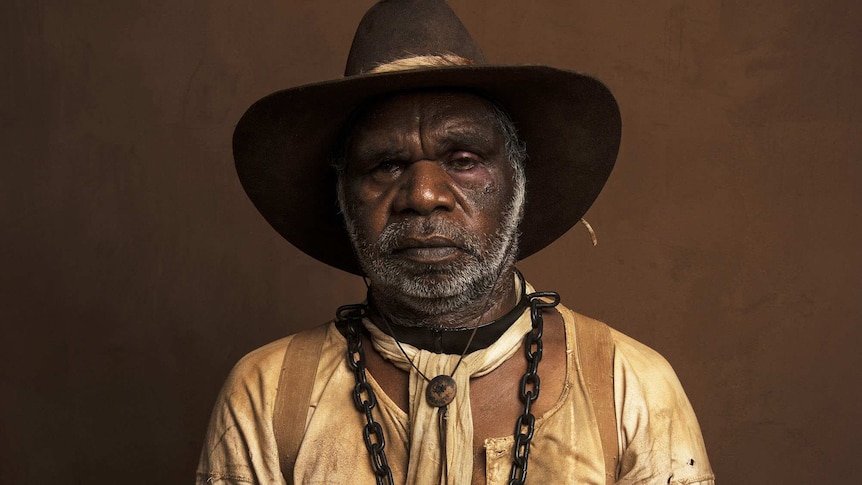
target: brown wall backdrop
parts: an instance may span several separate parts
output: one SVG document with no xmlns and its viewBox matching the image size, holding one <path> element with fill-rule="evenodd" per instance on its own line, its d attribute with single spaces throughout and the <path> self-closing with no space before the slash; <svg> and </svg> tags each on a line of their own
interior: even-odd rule
<svg viewBox="0 0 862 485">
<path fill-rule="evenodd" d="M 362 281 L 313 261 L 279 238 L 248 202 L 234 174 L 230 143 L 234 123 L 251 102 L 276 89 L 340 76 L 355 25 L 372 0 L 235 1 L 219 0 L 92 2 L 13 0 L 0 5 L 3 160 L 0 164 L 0 391 L 0 481 L 4 483 L 190 483 L 213 399 L 230 366 L 244 353 L 277 337 L 328 320 L 338 305 L 362 298 Z M 860 324 L 862 320 L 862 200 L 861 1 L 628 0 L 588 1 L 451 0 L 494 62 L 541 63 L 593 73 L 614 90 L 624 113 L 624 136 L 617 169 L 587 218 L 599 233 L 596 249 L 581 226 L 520 266 L 534 286 L 560 291 L 569 306 L 606 321 L 661 351 L 674 365 L 699 416 L 715 470 L 723 484 L 850 483 L 858 473 L 856 436 L 860 431 Z"/>
</svg>

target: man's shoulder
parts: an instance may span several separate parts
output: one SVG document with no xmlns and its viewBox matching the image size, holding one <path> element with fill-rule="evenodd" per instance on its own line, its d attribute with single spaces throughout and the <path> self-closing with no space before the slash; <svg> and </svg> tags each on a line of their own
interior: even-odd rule
<svg viewBox="0 0 862 485">
<path fill-rule="evenodd" d="M 644 405 L 653 412 L 664 409 L 675 409 L 684 403 L 684 408 L 689 406 L 687 398 L 677 375 L 672 366 L 664 356 L 649 346 L 602 322 L 575 313 L 577 319 L 592 320 L 608 327 L 613 345 L 613 376 L 616 397 L 621 403 L 623 399 L 631 404 L 632 399 Z"/>
<path fill-rule="evenodd" d="M 232 369 L 230 378 L 244 378 L 252 376 L 259 376 L 276 367 L 280 369 L 281 364 L 286 348 L 295 335 L 289 335 L 264 345 L 248 353 L 238 360 Z"/>
<path fill-rule="evenodd" d="M 250 385 L 271 384 L 276 382 L 282 369 L 285 353 L 292 341 L 321 333 L 325 336 L 332 324 L 328 323 L 321 326 L 311 328 L 279 339 L 262 346 L 246 354 L 235 364 L 228 377 L 225 387 L 249 387 Z"/>
<path fill-rule="evenodd" d="M 237 362 L 229 374 L 216 401 L 198 468 L 198 483 L 209 482 L 217 479 L 247 483 L 280 483 L 281 475 L 273 425 L 273 417 L 276 405 L 278 388 L 283 366 L 285 352 L 298 336 L 324 331 L 323 326 L 273 341 L 248 353 Z"/>
<path fill-rule="evenodd" d="M 673 372 L 671 365 L 660 353 L 649 346 L 619 331 L 610 326 L 611 335 L 615 346 L 615 354 L 625 359 L 638 369 L 666 372 L 668 371 Z"/>
<path fill-rule="evenodd" d="M 647 382 L 663 382 L 668 383 L 675 387 L 679 385 L 676 375 L 670 363 L 658 352 L 649 346 L 629 336 L 618 330 L 611 325 L 566 308 L 565 310 L 571 313 L 573 322 L 577 325 L 599 325 L 608 327 L 613 350 L 615 372 L 618 378 L 621 370 L 627 376 L 637 376 L 639 380 Z"/>
</svg>

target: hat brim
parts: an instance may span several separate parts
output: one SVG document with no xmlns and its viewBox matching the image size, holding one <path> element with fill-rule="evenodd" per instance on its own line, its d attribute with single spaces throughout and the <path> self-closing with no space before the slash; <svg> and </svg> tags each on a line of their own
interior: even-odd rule
<svg viewBox="0 0 862 485">
<path fill-rule="evenodd" d="M 482 66 L 437 68 L 355 76 L 278 91 L 257 101 L 244 114 L 234 132 L 233 147 L 238 175 L 247 194 L 266 220 L 285 238 L 303 252 L 324 263 L 354 274 L 362 274 L 338 209 L 335 172 L 329 164 L 342 127 L 352 112 L 370 98 L 393 92 L 432 88 L 466 89 L 482 93 L 502 106 L 512 118 L 528 153 L 526 165 L 527 194 L 518 259 L 522 259 L 546 247 L 578 222 L 599 194 L 615 163 L 621 136 L 620 112 L 612 94 L 600 81 L 582 74 L 543 66 Z"/>
</svg>

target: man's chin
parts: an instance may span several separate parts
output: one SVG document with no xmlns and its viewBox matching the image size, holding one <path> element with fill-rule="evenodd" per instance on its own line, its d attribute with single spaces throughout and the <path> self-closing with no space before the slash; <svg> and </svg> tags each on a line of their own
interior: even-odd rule
<svg viewBox="0 0 862 485">
<path fill-rule="evenodd" d="M 391 258 L 381 265 L 384 271 L 388 273 L 394 278 L 416 279 L 429 278 L 433 281 L 443 282 L 453 278 L 457 278 L 462 274 L 468 271 L 470 266 L 476 264 L 474 260 L 467 260 L 467 258 L 461 257 L 437 261 L 416 260 L 407 258 Z"/>
<path fill-rule="evenodd" d="M 376 277 L 371 277 L 372 281 L 384 287 L 389 291 L 417 298 L 448 298 L 468 290 L 472 285 L 472 278 L 467 276 L 468 271 L 464 270 L 463 266 L 450 264 L 418 264 L 401 262 L 402 264 L 392 265 L 377 273 Z"/>
<path fill-rule="evenodd" d="M 405 287 L 390 288 L 388 294 L 404 308 L 411 308 L 417 315 L 434 316 L 444 315 L 464 307 L 471 299 L 471 291 L 466 287 L 459 285 L 435 284 L 427 280 L 423 281 L 414 281 Z"/>
<path fill-rule="evenodd" d="M 439 292 L 447 293 L 443 288 L 456 288 L 449 291 L 452 293 L 456 293 L 460 287 L 464 287 L 469 285 L 464 276 L 452 272 L 452 268 L 442 268 L 438 266 L 423 266 L 402 270 L 386 280 L 391 284 L 387 285 L 397 288 L 421 288 L 426 289 L 433 294 L 440 294 L 440 296 L 449 296 Z"/>
</svg>

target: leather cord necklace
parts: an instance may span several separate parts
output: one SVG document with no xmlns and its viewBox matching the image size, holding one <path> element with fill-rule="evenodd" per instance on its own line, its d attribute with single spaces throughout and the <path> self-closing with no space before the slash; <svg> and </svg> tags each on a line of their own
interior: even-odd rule
<svg viewBox="0 0 862 485">
<path fill-rule="evenodd" d="M 519 394 L 524 406 L 524 412 L 517 419 L 514 432 L 513 462 L 509 483 L 521 485 L 526 479 L 530 445 L 535 430 L 535 418 L 531 410 L 540 390 L 540 380 L 538 374 L 538 365 L 542 358 L 543 310 L 555 307 L 559 302 L 559 295 L 555 292 L 538 292 L 527 294 L 522 276 L 518 273 L 521 280 L 522 296 L 515 308 L 502 318 L 480 327 L 492 330 L 502 320 L 507 320 L 515 312 L 515 319 L 529 305 L 532 328 L 524 337 L 524 347 L 528 368 L 520 382 Z M 364 352 L 361 337 L 361 320 L 368 315 L 368 306 L 359 304 L 340 307 L 336 313 L 337 322 L 344 331 L 347 341 L 348 364 L 354 373 L 355 381 L 353 396 L 356 408 L 367 417 L 363 432 L 363 439 L 371 459 L 377 484 L 393 484 L 392 474 L 385 455 L 385 439 L 382 428 L 374 419 L 372 411 L 377 402 L 373 390 L 366 379 Z M 474 327 L 455 368 L 450 375 L 440 375 L 430 380 L 417 368 L 410 358 L 406 358 L 411 365 L 429 384 L 426 389 L 426 399 L 431 406 L 441 408 L 439 425 L 442 448 L 445 449 L 446 407 L 454 398 L 457 391 L 452 376 L 470 347 L 479 327 Z M 407 356 L 400 342 L 394 337 L 390 323 L 383 318 L 390 336 L 394 338 L 401 352 Z M 447 465 L 444 453 L 442 478 L 447 475 Z M 512 320 L 505 327 L 511 326 Z"/>
</svg>

